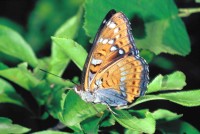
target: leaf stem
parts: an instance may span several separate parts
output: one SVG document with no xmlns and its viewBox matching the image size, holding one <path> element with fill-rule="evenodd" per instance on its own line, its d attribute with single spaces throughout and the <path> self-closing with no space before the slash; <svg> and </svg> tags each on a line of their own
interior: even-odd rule
<svg viewBox="0 0 200 134">
<path fill-rule="evenodd" d="M 179 8 L 179 12 L 178 16 L 181 17 L 187 17 L 194 13 L 199 13 L 200 12 L 200 8 Z"/>
</svg>

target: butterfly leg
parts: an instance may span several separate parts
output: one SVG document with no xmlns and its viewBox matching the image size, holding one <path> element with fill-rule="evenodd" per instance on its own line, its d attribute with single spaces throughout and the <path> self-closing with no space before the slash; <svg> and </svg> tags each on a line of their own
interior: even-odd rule
<svg viewBox="0 0 200 134">
<path fill-rule="evenodd" d="M 127 104 L 126 106 L 117 106 L 116 109 L 118 110 L 123 109 L 127 109 L 128 108 Z"/>
<path fill-rule="evenodd" d="M 97 109 L 93 103 L 91 103 L 93 107 L 98 114 L 99 118 L 100 117 L 105 113 L 103 111 L 101 112 Z"/>
<path fill-rule="evenodd" d="M 116 115 L 119 115 L 117 113 L 112 110 L 108 104 L 106 104 L 107 107 L 110 112 Z"/>
</svg>

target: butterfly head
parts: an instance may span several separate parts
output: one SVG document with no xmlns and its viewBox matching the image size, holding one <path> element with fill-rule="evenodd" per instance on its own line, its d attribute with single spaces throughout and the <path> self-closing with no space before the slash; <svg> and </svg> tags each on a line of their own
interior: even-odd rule
<svg viewBox="0 0 200 134">
<path fill-rule="evenodd" d="M 82 85 L 76 85 L 74 88 L 75 91 L 84 101 L 89 102 L 94 102 L 95 96 L 92 92 L 88 91 L 85 91 L 81 89 L 83 88 Z"/>
<path fill-rule="evenodd" d="M 82 86 L 80 85 L 75 85 L 74 89 L 75 91 L 75 92 L 79 93 L 81 90 Z"/>
</svg>

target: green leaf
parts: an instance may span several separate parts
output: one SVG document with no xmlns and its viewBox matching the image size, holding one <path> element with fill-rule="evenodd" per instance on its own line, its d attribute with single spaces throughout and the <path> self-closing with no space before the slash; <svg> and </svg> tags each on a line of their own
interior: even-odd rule
<svg viewBox="0 0 200 134">
<path fill-rule="evenodd" d="M 166 134 L 166 133 L 170 133 L 185 134 L 199 134 L 200 132 L 194 127 L 190 124 L 184 121 L 178 120 L 174 120 L 176 121 L 173 121 L 161 124 L 158 124 L 157 128 L 163 133 Z"/>
<path fill-rule="evenodd" d="M 80 97 L 80 96 L 73 91 L 69 91 L 66 96 L 64 103 L 64 105 L 62 113 L 62 117 L 60 119 L 61 123 L 62 122 L 69 127 L 75 126 L 84 120 L 97 114 L 106 109 L 106 106 L 101 104 L 93 105 L 94 104 L 84 102 Z"/>
<path fill-rule="evenodd" d="M 180 105 L 189 107 L 200 106 L 200 99 L 199 97 L 200 91 L 198 88 L 197 90 L 193 90 L 177 92 L 170 93 L 166 93 L 155 95 L 147 95 L 143 97 L 138 98 L 135 103 L 132 104 L 128 107 L 132 107 L 141 103 L 142 103 L 153 100 L 168 100 L 175 103 L 180 104 Z"/>
<path fill-rule="evenodd" d="M 52 91 L 50 95 L 49 94 L 49 98 L 46 105 L 49 113 L 55 118 L 57 119 L 61 117 L 62 111 L 64 108 L 64 100 L 66 96 L 67 95 L 63 92 L 65 92 L 62 88 L 64 87 L 60 85 L 54 85 L 54 87 L 50 90 Z"/>
<path fill-rule="evenodd" d="M 113 116 L 110 115 L 107 117 L 101 122 L 100 127 L 109 127 L 115 125 L 115 121 L 116 122 Z"/>
<path fill-rule="evenodd" d="M 181 90 L 186 84 L 186 78 L 184 74 L 185 73 L 179 72 L 181 71 L 177 71 L 169 75 L 164 75 L 166 76 L 159 75 L 155 78 L 154 79 L 148 86 L 148 88 L 147 93 L 158 92 L 158 91 L 169 90 Z"/>
<path fill-rule="evenodd" d="M 158 121 L 159 121 L 158 124 L 164 122 L 166 122 L 179 119 L 181 116 L 182 118 L 182 114 L 179 114 L 179 115 L 176 113 L 174 113 L 168 110 L 163 109 L 159 109 L 155 111 L 152 113 L 152 115 L 154 118 L 155 119 Z"/>
<path fill-rule="evenodd" d="M 22 26 L 12 21 L 7 18 L 0 18 L 0 25 L 3 25 L 12 29 L 18 32 L 18 33 L 23 34 L 24 32 L 24 30 Z"/>
<path fill-rule="evenodd" d="M 6 134 L 10 133 L 17 134 L 26 133 L 30 131 L 30 129 L 19 125 L 15 124 L 12 123 L 12 120 L 9 119 L 4 117 L 0 117 L 0 131 L 2 134 Z"/>
<path fill-rule="evenodd" d="M 196 3 L 200 3 L 200 0 L 195 0 Z"/>
<path fill-rule="evenodd" d="M 126 111 L 122 110 L 116 110 L 114 111 L 118 114 L 117 115 L 113 114 L 113 115 L 117 122 L 123 126 L 124 127 L 130 129 L 134 131 L 137 131 L 141 133 L 154 133 L 155 131 L 155 121 L 151 114 L 149 113 L 150 112 L 146 113 L 146 117 L 141 119 L 137 118 L 134 116 L 133 116 Z"/>
<path fill-rule="evenodd" d="M 17 105 L 24 107 L 26 107 L 25 103 L 23 99 L 15 90 L 8 82 L 0 78 L 0 86 L 1 84 L 0 93 L 0 103 L 9 103 Z"/>
<path fill-rule="evenodd" d="M 4 53 L 15 57 L 23 61 L 28 62 L 32 67 L 36 66 L 38 62 L 36 57 L 34 53 L 28 43 L 17 33 L 11 29 L 7 27 L 3 26 L 0 25 L 0 51 Z"/>
<path fill-rule="evenodd" d="M 45 131 L 41 131 L 32 133 L 33 134 L 72 134 L 70 133 L 64 132 L 52 130 L 43 130 Z"/>
<path fill-rule="evenodd" d="M 3 69 L 4 70 L 0 70 L 0 76 L 1 76 L 17 84 L 25 89 L 30 91 L 31 88 L 34 87 L 38 84 L 39 80 L 35 78 L 31 72 L 27 69 L 27 63 L 21 63 L 23 64 L 19 64 L 18 67 Z"/>
<path fill-rule="evenodd" d="M 102 118 L 95 116 L 97 117 L 92 117 L 85 120 L 81 123 L 82 125 L 83 131 L 88 134 L 98 134 L 99 125 L 99 121 L 100 122 Z"/>
<path fill-rule="evenodd" d="M 83 10 L 84 9 L 80 8 L 77 14 L 69 19 L 56 31 L 55 36 L 56 37 L 65 38 L 74 39 L 77 32 L 78 31 L 81 20 L 82 14 L 83 14 Z"/>
<path fill-rule="evenodd" d="M 148 64 L 149 63 L 153 60 L 153 59 L 155 56 L 155 54 L 150 51 L 146 50 L 142 50 L 140 53 L 140 56 L 144 58 Z"/>
<path fill-rule="evenodd" d="M 74 15 L 75 15 L 78 10 L 84 1 L 85 0 L 69 0 L 65 1 L 45 0 L 38 0 L 36 4 L 28 19 L 28 29 L 27 38 L 28 42 L 30 42 L 34 50 L 37 51 L 41 50 L 44 46 L 50 39 L 49 37 L 54 34 L 57 29 L 68 19 Z"/>
<path fill-rule="evenodd" d="M 129 129 L 126 129 L 125 134 L 142 134 L 140 132 Z"/>
<path fill-rule="evenodd" d="M 142 0 L 138 1 L 134 0 L 125 0 L 116 2 L 112 0 L 107 0 L 107 2 L 96 0 L 87 0 L 85 4 L 85 19 L 84 28 L 86 32 L 90 37 L 94 38 L 95 35 L 99 26 L 107 12 L 114 7 L 118 11 L 124 12 L 127 17 L 131 20 L 133 16 L 137 18 L 142 21 L 136 26 L 134 25 L 138 24 L 133 22 L 133 32 L 135 36 L 136 43 L 139 48 L 147 49 L 155 53 L 155 54 L 164 53 L 176 54 L 184 56 L 188 54 L 191 51 L 189 38 L 184 25 L 182 21 L 178 15 L 178 10 L 173 0 L 163 1 L 153 0 L 149 4 L 149 0 Z M 137 19 L 133 19 L 133 21 Z M 161 7 L 163 8 L 156 8 Z"/>
<path fill-rule="evenodd" d="M 160 68 L 167 70 L 174 70 L 175 66 L 175 64 L 172 60 L 168 59 L 165 57 L 158 55 L 160 56 L 156 56 L 151 63 L 152 64 Z"/>
<path fill-rule="evenodd" d="M 82 71 L 83 65 L 84 67 L 85 60 L 87 56 L 87 52 L 85 51 L 83 47 L 82 47 L 77 43 L 71 39 L 60 38 L 56 37 L 52 37 L 53 42 L 60 47 L 60 48 L 63 52 L 64 53 L 67 55 L 65 56 L 73 60 L 73 61 Z"/>
<path fill-rule="evenodd" d="M 38 82 L 37 85 L 36 85 L 30 89 L 31 92 L 34 97 L 37 101 L 39 105 L 44 105 L 53 89 L 53 87 L 52 89 L 50 83 L 46 82 L 48 81 L 42 80 Z"/>
<path fill-rule="evenodd" d="M 9 68 L 8 66 L 1 62 L 0 63 L 0 70 L 3 70 Z"/>
<path fill-rule="evenodd" d="M 198 95 L 200 94 L 200 90 L 189 90 L 191 91 L 176 92 L 172 93 L 160 94 L 158 96 L 169 100 L 175 103 L 185 106 L 191 107 L 196 106 L 200 106 L 200 99 Z"/>
<path fill-rule="evenodd" d="M 63 47 L 61 47 L 55 43 L 53 43 L 52 48 L 52 53 L 51 58 L 52 60 L 50 61 L 49 72 L 51 72 L 51 73 L 56 75 L 61 76 L 64 71 L 69 63 L 70 61 L 69 57 L 66 54 L 62 48 Z M 48 76 L 51 77 L 51 75 Z"/>
</svg>

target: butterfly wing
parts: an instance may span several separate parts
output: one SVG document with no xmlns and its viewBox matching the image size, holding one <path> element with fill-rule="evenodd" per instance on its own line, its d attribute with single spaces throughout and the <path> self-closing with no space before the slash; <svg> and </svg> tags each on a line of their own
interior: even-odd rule
<svg viewBox="0 0 200 134">
<path fill-rule="evenodd" d="M 98 89 L 101 90 L 112 89 L 118 91 L 128 102 L 132 102 L 133 99 L 137 96 L 144 94 L 148 81 L 148 66 L 145 61 L 145 60 L 140 57 L 137 49 L 136 49 L 132 34 L 131 33 L 130 23 L 124 14 L 120 12 L 116 13 L 112 9 L 106 16 L 102 24 L 93 44 L 93 47 L 87 59 L 85 66 L 83 78 L 83 90 L 93 92 Z"/>
</svg>

